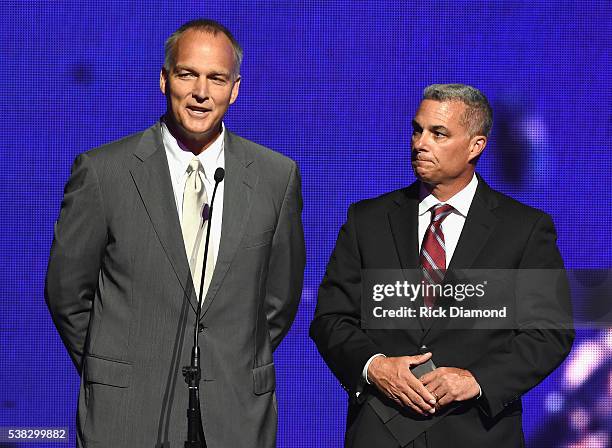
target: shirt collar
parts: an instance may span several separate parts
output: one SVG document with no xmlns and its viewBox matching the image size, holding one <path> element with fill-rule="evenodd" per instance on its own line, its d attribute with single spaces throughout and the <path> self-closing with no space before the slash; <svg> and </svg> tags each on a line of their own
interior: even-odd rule
<svg viewBox="0 0 612 448">
<path fill-rule="evenodd" d="M 420 185 L 420 196 L 424 197 L 419 204 L 419 216 L 429 211 L 434 206 L 438 204 L 448 204 L 452 206 L 454 210 L 466 218 L 478 185 L 478 177 L 474 174 L 469 184 L 445 202 L 441 202 L 432 194 L 428 193 L 423 184 Z"/>
<path fill-rule="evenodd" d="M 180 172 L 186 172 L 189 165 L 195 154 L 182 147 L 174 136 L 170 132 L 165 122 L 162 119 L 162 139 L 167 152 L 170 164 Z M 220 134 L 212 144 L 197 156 L 203 166 L 205 178 L 212 181 L 216 168 L 223 165 L 223 159 L 224 143 L 226 130 L 223 122 L 221 122 L 222 130 Z"/>
</svg>

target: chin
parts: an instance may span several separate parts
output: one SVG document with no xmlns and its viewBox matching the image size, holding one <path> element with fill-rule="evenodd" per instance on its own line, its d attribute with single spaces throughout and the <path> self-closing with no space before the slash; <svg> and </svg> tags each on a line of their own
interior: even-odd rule
<svg viewBox="0 0 612 448">
<path fill-rule="evenodd" d="M 414 173 L 416 177 L 420 180 L 424 182 L 428 182 L 431 178 L 431 177 L 428 172 L 418 171 L 420 170 L 414 170 Z"/>
<path fill-rule="evenodd" d="M 183 127 L 186 132 L 194 136 L 200 135 L 207 134 L 211 132 L 213 128 L 209 123 L 196 123 L 192 124 L 190 123 L 186 123 Z"/>
<path fill-rule="evenodd" d="M 429 175 L 425 174 L 421 175 L 415 173 L 416 177 L 422 182 L 431 186 L 435 186 L 439 184 L 440 183 L 439 179 L 434 176 Z"/>
</svg>

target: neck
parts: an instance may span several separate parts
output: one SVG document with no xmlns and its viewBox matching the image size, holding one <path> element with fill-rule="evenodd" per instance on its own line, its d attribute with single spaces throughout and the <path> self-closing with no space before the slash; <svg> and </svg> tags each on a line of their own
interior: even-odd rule
<svg viewBox="0 0 612 448">
<path fill-rule="evenodd" d="M 170 132 L 177 141 L 180 147 L 196 155 L 201 153 L 213 144 L 214 141 L 218 138 L 222 131 L 222 126 L 220 122 L 218 128 L 205 136 L 195 136 L 185 131 L 170 119 L 165 118 L 165 122 Z"/>
<path fill-rule="evenodd" d="M 473 172 L 468 176 L 462 177 L 457 179 L 453 182 L 449 184 L 445 184 L 441 183 L 437 184 L 430 184 L 423 182 L 423 184 L 426 190 L 440 201 L 442 202 L 446 202 L 456 194 L 465 188 L 469 184 L 474 174 Z"/>
</svg>

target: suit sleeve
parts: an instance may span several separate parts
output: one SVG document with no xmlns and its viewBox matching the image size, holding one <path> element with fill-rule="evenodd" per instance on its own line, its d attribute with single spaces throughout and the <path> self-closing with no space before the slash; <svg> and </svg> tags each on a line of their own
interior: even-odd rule
<svg viewBox="0 0 612 448">
<path fill-rule="evenodd" d="M 341 228 L 323 280 L 319 288 L 318 299 L 315 315 L 310 327 L 310 336 L 314 341 L 322 357 L 344 388 L 352 397 L 362 381 L 362 372 L 367 361 L 374 355 L 383 352 L 366 334 L 361 327 L 361 259 L 358 246 L 355 225 L 355 212 L 353 204 L 349 209 L 346 223 Z"/>
<path fill-rule="evenodd" d="M 301 185 L 299 173 L 297 167 L 294 163 L 290 174 L 272 243 L 266 283 L 266 295 L 265 299 L 266 313 L 269 328 L 272 347 L 275 350 L 289 330 L 297 311 L 302 292 L 304 270 L 305 264 L 305 244 L 301 217 L 302 207 Z"/>
<path fill-rule="evenodd" d="M 82 360 L 94 296 L 96 291 L 101 264 L 101 259 L 106 243 L 107 234 L 101 194 L 97 175 L 88 154 L 81 154 L 74 162 L 69 180 L 65 188 L 59 218 L 55 224 L 54 235 L 47 271 L 45 289 L 45 299 L 55 325 L 77 370 L 81 372 Z"/>
<path fill-rule="evenodd" d="M 490 416 L 494 417 L 532 388 L 536 386 L 561 364 L 571 350 L 574 337 L 573 328 L 562 328 L 562 325 L 542 325 L 519 320 L 515 336 L 506 346 L 492 354 L 488 354 L 467 369 L 476 377 L 481 388 L 483 395 L 478 401 L 482 410 Z M 562 260 L 556 244 L 556 234 L 552 220 L 548 215 L 542 214 L 534 226 L 519 266 L 520 270 L 553 269 L 562 274 L 562 287 L 558 289 L 556 297 L 549 296 L 551 303 L 540 304 L 543 308 L 547 307 L 558 315 L 563 315 L 571 319 L 571 303 Z"/>
</svg>

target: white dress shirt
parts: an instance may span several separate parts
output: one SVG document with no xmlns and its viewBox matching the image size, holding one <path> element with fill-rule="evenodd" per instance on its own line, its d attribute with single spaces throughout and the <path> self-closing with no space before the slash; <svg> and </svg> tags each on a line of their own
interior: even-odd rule
<svg viewBox="0 0 612 448">
<path fill-rule="evenodd" d="M 182 212 L 183 196 L 187 175 L 187 168 L 190 162 L 194 158 L 194 154 L 181 146 L 162 120 L 162 137 L 168 161 L 170 174 L 179 220 L 182 220 Z M 214 187 L 214 173 L 218 167 L 225 169 L 224 160 L 224 146 L 225 128 L 222 122 L 222 132 L 212 144 L 197 156 L 201 163 L 204 171 L 204 177 L 203 181 L 207 194 L 209 202 L 211 201 Z M 208 256 L 212 256 L 215 264 L 220 244 L 223 210 L 224 182 L 221 182 L 217 189 L 214 204 Z"/>
<path fill-rule="evenodd" d="M 469 184 L 445 202 L 441 202 L 432 194 L 429 193 L 421 182 L 420 191 L 420 201 L 418 209 L 418 232 L 419 252 L 427 229 L 431 222 L 431 218 L 432 214 L 430 209 L 437 204 L 450 204 L 454 209 L 443 221 L 441 225 L 444 236 L 446 259 L 446 267 L 448 267 L 454 253 L 478 185 L 478 180 L 475 173 Z M 381 353 L 372 356 L 366 363 L 362 372 L 362 376 L 366 383 L 370 384 L 367 374 L 369 366 L 373 359 L 379 356 L 386 356 Z"/>
<path fill-rule="evenodd" d="M 449 265 L 457 245 L 460 236 L 470 207 L 476 191 L 478 183 L 476 175 L 474 175 L 470 183 L 446 202 L 441 202 L 433 195 L 428 193 L 423 184 L 421 184 L 420 197 L 422 198 L 419 204 L 418 211 L 419 216 L 418 221 L 418 230 L 419 252 L 427 229 L 431 221 L 431 208 L 438 204 L 444 205 L 445 204 L 451 205 L 454 209 L 442 222 L 441 226 L 444 237 L 446 260 L 446 267 L 450 266 Z"/>
</svg>

